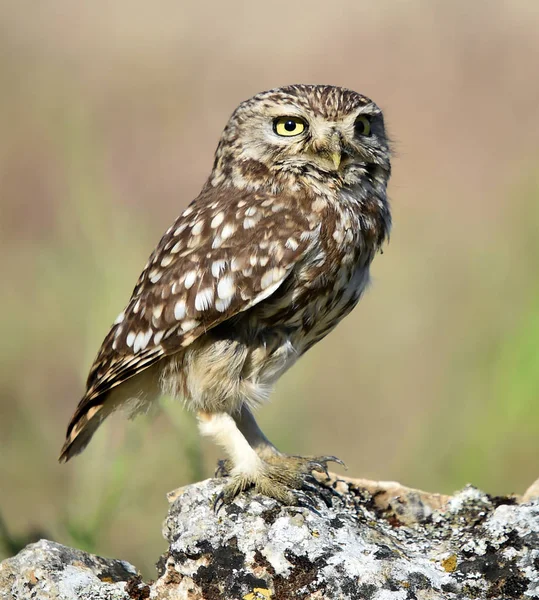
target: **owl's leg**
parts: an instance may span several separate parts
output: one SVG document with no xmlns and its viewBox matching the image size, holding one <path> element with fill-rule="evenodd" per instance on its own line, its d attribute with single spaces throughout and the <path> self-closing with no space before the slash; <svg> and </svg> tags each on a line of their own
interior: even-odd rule
<svg viewBox="0 0 539 600">
<path fill-rule="evenodd" d="M 246 438 L 238 428 L 234 418 L 229 414 L 224 412 L 210 413 L 201 411 L 197 413 L 200 431 L 202 435 L 212 437 L 216 443 L 224 449 L 228 457 L 226 464 L 223 468 L 223 474 L 234 476 L 242 474 L 247 479 L 254 480 L 263 468 L 262 460 L 251 446 Z"/>
<path fill-rule="evenodd" d="M 295 455 L 288 455 L 281 452 L 268 440 L 259 427 L 251 410 L 244 404 L 239 414 L 233 416 L 238 428 L 258 455 L 265 462 L 268 477 L 284 482 L 290 489 L 313 491 L 321 491 L 317 489 L 313 489 L 312 485 L 318 486 L 321 482 L 313 476 L 313 472 L 323 473 L 329 479 L 328 462 L 334 462 L 344 466 L 343 462 L 335 456 L 326 456 L 306 457 Z"/>
<path fill-rule="evenodd" d="M 320 482 L 313 476 L 313 471 L 327 473 L 327 465 L 329 461 L 342 462 L 334 457 L 317 457 L 313 458 L 287 455 L 280 453 L 262 433 L 249 409 L 245 405 L 239 414 L 232 416 L 227 413 L 199 413 L 200 430 L 203 434 L 212 436 L 218 444 L 224 448 L 229 458 L 224 469 L 230 477 L 230 483 L 224 488 L 221 499 L 224 503 L 229 503 L 241 492 L 252 487 L 259 493 L 272 497 L 287 505 L 303 504 L 312 506 L 312 501 L 305 496 L 305 492 L 320 494 Z"/>
</svg>

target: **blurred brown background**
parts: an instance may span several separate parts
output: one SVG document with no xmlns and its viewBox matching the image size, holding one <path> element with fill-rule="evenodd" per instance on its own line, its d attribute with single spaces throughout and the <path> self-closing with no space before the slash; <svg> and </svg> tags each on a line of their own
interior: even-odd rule
<svg viewBox="0 0 539 600">
<path fill-rule="evenodd" d="M 285 451 L 310 454 L 335 453 L 348 463 L 348 475 L 397 480 L 411 486 L 448 493 L 471 482 L 494 494 L 520 492 L 539 475 L 539 4 L 536 0 L 275 2 L 84 2 L 20 0 L 0 3 L 0 248 L 3 256 L 0 293 L 0 559 L 36 534 L 133 562 L 149 577 L 164 545 L 158 529 L 166 513 L 166 491 L 212 474 L 218 452 L 206 442 L 200 443 L 192 417 L 168 402 L 155 418 L 109 419 L 82 456 L 62 467 L 56 461 L 69 417 L 81 395 L 87 370 L 111 322 L 124 305 L 146 258 L 165 229 L 199 190 L 211 168 L 213 151 L 229 114 L 240 101 L 264 89 L 295 82 L 340 84 L 370 96 L 383 108 L 396 151 L 390 191 L 395 218 L 391 242 L 374 263 L 373 285 L 356 311 L 328 338 L 312 350 L 279 384 L 272 402 L 258 413 L 264 432 Z"/>
</svg>

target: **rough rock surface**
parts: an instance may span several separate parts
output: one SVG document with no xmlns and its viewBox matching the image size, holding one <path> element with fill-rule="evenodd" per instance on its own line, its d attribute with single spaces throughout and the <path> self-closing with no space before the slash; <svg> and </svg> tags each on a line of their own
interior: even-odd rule
<svg viewBox="0 0 539 600">
<path fill-rule="evenodd" d="M 488 599 L 539 598 L 539 502 L 537 485 L 521 497 L 491 497 L 470 486 L 452 497 L 426 493 L 401 487 L 397 484 L 338 479 L 331 486 L 341 494 L 328 493 L 317 509 L 283 507 L 269 498 L 247 493 L 215 514 L 213 504 L 223 482 L 211 479 L 170 493 L 171 507 L 163 529 L 170 548 L 158 563 L 158 579 L 154 582 L 143 583 L 133 567 L 125 562 L 101 558 L 45 541 L 30 545 L 17 556 L 0 563 L 0 599 L 123 600 L 165 599 L 170 600 L 204 600 L 363 599 L 367 600 Z"/>
<path fill-rule="evenodd" d="M 124 561 L 103 558 L 70 548 L 46 540 L 42 540 L 28 546 L 16 556 L 0 563 L 0 600 L 57 599 L 120 600 L 128 600 L 129 596 L 125 590 L 125 582 L 137 574 L 136 568 Z"/>
</svg>

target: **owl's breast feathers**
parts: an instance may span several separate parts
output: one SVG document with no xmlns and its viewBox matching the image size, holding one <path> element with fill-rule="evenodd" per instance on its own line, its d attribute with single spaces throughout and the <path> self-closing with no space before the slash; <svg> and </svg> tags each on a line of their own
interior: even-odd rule
<svg viewBox="0 0 539 600">
<path fill-rule="evenodd" d="M 301 354 L 321 339 L 339 323 L 356 305 L 369 280 L 369 267 L 377 251 L 389 233 L 390 223 L 389 208 L 385 197 L 374 196 L 366 198 L 347 190 L 334 200 L 319 197 L 312 199 L 306 197 L 296 202 L 295 207 L 317 222 L 312 244 L 295 266 L 291 275 L 273 295 L 252 309 L 252 313 L 269 325 L 276 323 L 287 328 L 291 333 L 297 352 Z"/>
<path fill-rule="evenodd" d="M 270 327 L 286 321 L 288 325 L 310 326 L 329 312 L 332 327 L 358 298 L 346 291 L 351 285 L 363 288 L 365 281 L 357 272 L 366 270 L 384 236 L 385 216 L 370 204 L 349 199 L 329 200 L 303 193 L 272 195 L 266 193 L 207 186 L 167 231 L 152 254 L 137 283 L 127 307 L 116 320 L 104 341 L 89 374 L 86 392 L 71 422 L 76 423 L 78 414 L 99 406 L 108 391 L 166 356 L 179 352 L 209 330 L 256 307 L 253 313 Z"/>
</svg>

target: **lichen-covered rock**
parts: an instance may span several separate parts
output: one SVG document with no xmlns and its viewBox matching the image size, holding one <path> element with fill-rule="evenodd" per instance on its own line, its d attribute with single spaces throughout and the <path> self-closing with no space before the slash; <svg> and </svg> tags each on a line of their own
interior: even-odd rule
<svg viewBox="0 0 539 600">
<path fill-rule="evenodd" d="M 283 507 L 266 497 L 245 495 L 216 515 L 211 508 L 213 499 L 220 490 L 221 483 L 209 481 L 177 491 L 163 532 L 171 545 L 162 565 L 163 574 L 153 587 L 157 598 L 181 598 L 167 592 L 180 584 L 196 598 L 273 599 L 363 599 L 376 600 L 497 598 L 502 599 L 539 597 L 539 503 L 519 504 L 515 498 L 492 498 L 470 486 L 450 499 L 401 488 L 397 488 L 382 501 L 352 481 L 335 483 L 342 493 L 340 499 L 330 495 L 332 507 L 321 505 L 316 513 L 305 508 Z"/>
<path fill-rule="evenodd" d="M 153 583 L 143 583 L 132 565 L 119 561 L 103 559 L 45 541 L 27 547 L 18 555 L 0 564 L 0 599 L 139 600 L 281 600 L 296 599 L 361 600 L 446 600 L 539 598 L 539 499 L 533 487 L 522 497 L 491 497 L 470 486 L 452 497 L 411 490 L 394 483 L 336 479 L 330 481 L 333 492 L 328 491 L 316 511 L 307 508 L 285 507 L 268 498 L 247 493 L 215 514 L 213 504 L 224 483 L 216 479 L 185 487 L 169 495 L 172 504 L 163 529 L 170 548 L 158 563 L 159 578 Z"/>
<path fill-rule="evenodd" d="M 28 546 L 16 556 L 0 563 L 0 600 L 76 600 L 80 599 L 91 600 L 129 600 L 130 597 L 126 591 L 126 582 L 135 578 L 137 574 L 136 569 L 128 563 L 120 560 L 106 559 L 77 550 L 72 549 L 50 541 L 43 540 Z"/>
</svg>

